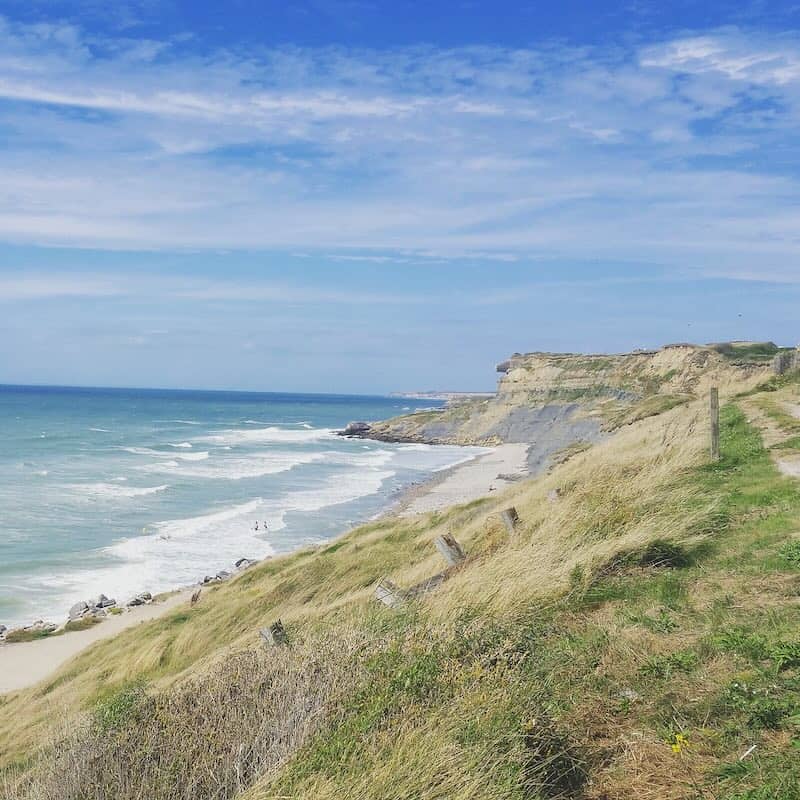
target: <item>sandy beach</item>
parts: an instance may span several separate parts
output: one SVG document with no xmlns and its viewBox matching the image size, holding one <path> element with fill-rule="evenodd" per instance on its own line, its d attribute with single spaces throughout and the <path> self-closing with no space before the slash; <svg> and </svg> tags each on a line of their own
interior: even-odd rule
<svg viewBox="0 0 800 800">
<path fill-rule="evenodd" d="M 0 694 L 17 691 L 34 685 L 54 672 L 73 657 L 94 643 L 113 636 L 127 628 L 159 617 L 187 600 L 192 590 L 186 589 L 178 592 L 164 601 L 125 610 L 123 614 L 109 617 L 93 628 L 25 643 L 0 644 Z M 510 481 L 499 475 L 520 476 L 527 474 L 526 461 L 528 444 L 502 444 L 475 459 L 443 471 L 428 481 L 410 490 L 400 504 L 388 513 L 406 516 L 431 512 L 454 505 L 469 502 L 510 485 Z"/>
<path fill-rule="evenodd" d="M 109 638 L 126 629 L 156 618 L 188 601 L 192 590 L 182 590 L 162 601 L 126 610 L 123 614 L 110 616 L 102 622 L 89 629 L 17 644 L 0 643 L 0 694 L 17 691 L 34 685 L 54 672 L 73 657 L 97 641 Z"/>
<path fill-rule="evenodd" d="M 396 512 L 403 516 L 410 516 L 439 510 L 455 505 L 466 503 L 509 486 L 512 481 L 499 476 L 522 477 L 528 473 L 526 461 L 529 445 L 524 443 L 508 443 L 494 447 L 491 452 L 465 463 L 444 471 L 409 494 Z"/>
</svg>

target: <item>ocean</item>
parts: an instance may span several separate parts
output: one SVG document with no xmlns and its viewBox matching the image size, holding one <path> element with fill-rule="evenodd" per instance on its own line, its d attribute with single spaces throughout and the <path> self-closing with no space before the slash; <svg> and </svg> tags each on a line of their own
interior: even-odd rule
<svg viewBox="0 0 800 800">
<path fill-rule="evenodd" d="M 376 420 L 440 404 L 395 398 L 264 393 L 0 386 L 0 623 L 10 627 L 40 619 L 61 623 L 72 603 L 104 593 L 122 603 L 140 591 L 160 592 L 192 583 L 231 567 L 239 557 L 262 558 L 326 540 L 384 511 L 404 488 L 483 451 L 478 448 L 399 444 L 343 439 L 333 432 L 352 420 Z"/>
</svg>

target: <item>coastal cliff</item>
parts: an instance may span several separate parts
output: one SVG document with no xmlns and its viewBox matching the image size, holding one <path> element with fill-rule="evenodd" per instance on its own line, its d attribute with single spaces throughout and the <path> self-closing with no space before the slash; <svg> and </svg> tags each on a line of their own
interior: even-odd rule
<svg viewBox="0 0 800 800">
<path fill-rule="evenodd" d="M 360 800 L 464 798 L 479 800 L 698 798 L 698 787 L 719 800 L 796 799 L 800 650 L 797 597 L 800 561 L 800 444 L 800 370 L 775 372 L 770 359 L 686 347 L 624 356 L 515 355 L 502 373 L 501 391 L 488 405 L 540 409 L 576 405 L 576 417 L 615 403 L 628 418 L 649 403 L 685 392 L 686 404 L 628 422 L 601 417 L 602 440 L 534 477 L 513 482 L 472 501 L 411 516 L 385 515 L 330 541 L 264 561 L 175 601 L 160 615 L 83 650 L 37 685 L 0 697 L 0 783 L 8 800 L 186 800 L 194 797 L 221 800 Z M 720 385 L 720 457 L 709 458 L 709 409 L 704 391 L 712 379 Z M 40 642 L 2 645 L 41 657 Z"/>
<path fill-rule="evenodd" d="M 534 473 L 550 463 L 554 455 L 577 445 L 597 442 L 614 429 L 693 400 L 714 384 L 723 390 L 728 386 L 754 385 L 772 374 L 772 359 L 781 349 L 771 343 L 736 342 L 709 345 L 675 344 L 655 350 L 642 350 L 616 355 L 595 355 L 535 352 L 515 355 L 496 366 L 501 375 L 494 397 L 458 398 L 443 408 L 419 412 L 379 422 L 354 424 L 344 434 L 395 442 L 471 445 L 494 445 L 502 443 L 529 443 L 529 468 Z"/>
</svg>

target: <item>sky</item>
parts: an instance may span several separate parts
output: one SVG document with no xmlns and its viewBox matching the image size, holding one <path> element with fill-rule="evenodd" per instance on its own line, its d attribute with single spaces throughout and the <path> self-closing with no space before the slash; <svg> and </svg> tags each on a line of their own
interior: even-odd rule
<svg viewBox="0 0 800 800">
<path fill-rule="evenodd" d="M 794 346 L 800 339 L 800 4 L 793 2 L 585 1 L 286 0 L 0 0 L 0 383 L 217 388 L 355 393 L 493 389 L 495 363 L 518 351 L 616 352 L 680 341 L 765 340 Z"/>
</svg>

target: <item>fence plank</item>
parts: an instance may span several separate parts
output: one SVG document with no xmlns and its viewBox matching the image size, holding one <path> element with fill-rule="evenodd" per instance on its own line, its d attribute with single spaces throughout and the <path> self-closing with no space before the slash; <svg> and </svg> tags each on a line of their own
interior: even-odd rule
<svg viewBox="0 0 800 800">
<path fill-rule="evenodd" d="M 401 605 L 405 599 L 405 594 L 396 584 L 387 578 L 383 578 L 376 587 L 375 592 L 375 597 L 378 601 L 391 608 Z"/>
<path fill-rule="evenodd" d="M 501 512 L 501 517 L 509 535 L 513 537 L 515 534 L 515 529 L 519 519 L 519 517 L 515 507 L 511 507 Z"/>
<path fill-rule="evenodd" d="M 466 557 L 462 547 L 453 536 L 446 534 L 435 539 L 435 545 L 443 557 L 450 566 L 456 566 L 464 561 Z"/>
</svg>

